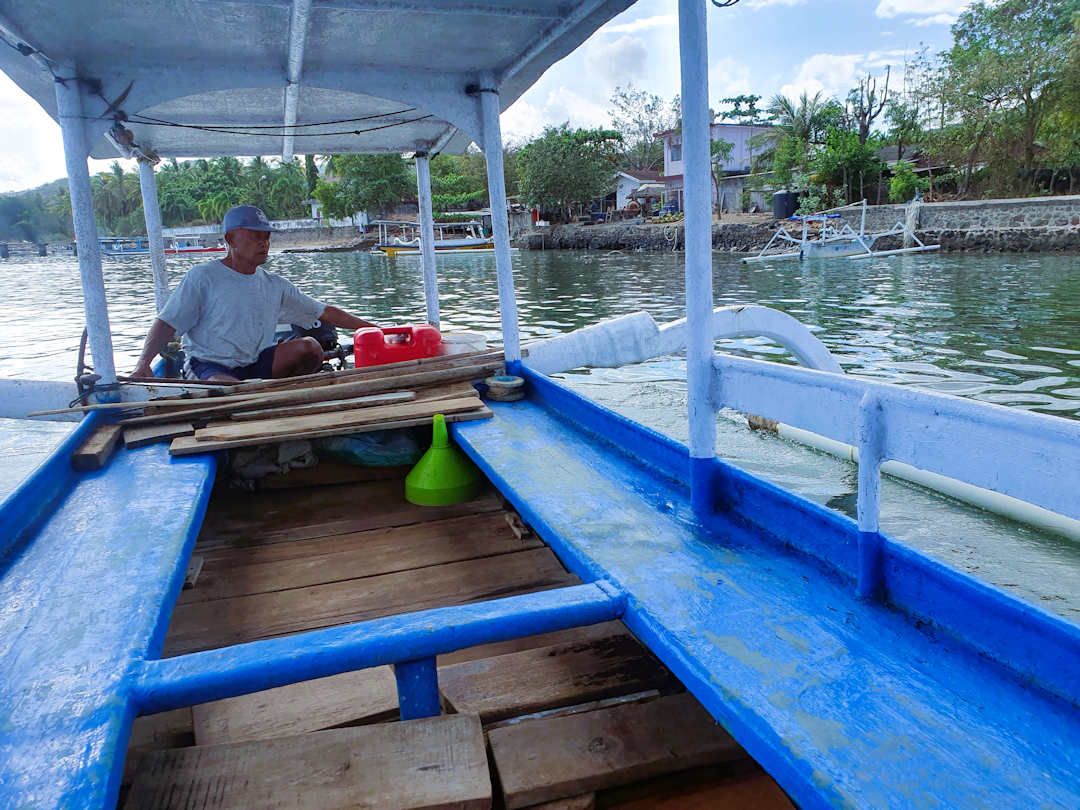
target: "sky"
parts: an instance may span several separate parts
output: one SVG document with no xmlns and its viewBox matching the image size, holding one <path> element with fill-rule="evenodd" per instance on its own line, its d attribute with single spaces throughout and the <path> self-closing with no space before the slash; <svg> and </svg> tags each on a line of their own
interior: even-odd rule
<svg viewBox="0 0 1080 810">
<path fill-rule="evenodd" d="M 724 97 L 753 92 L 767 99 L 779 92 L 792 97 L 821 90 L 841 98 L 866 74 L 881 75 L 891 65 L 894 86 L 902 76 L 905 58 L 925 44 L 935 53 L 951 45 L 950 25 L 970 0 L 743 0 L 731 8 L 708 7 L 710 100 L 715 108 Z M 593 127 L 610 125 L 609 98 L 616 88 L 630 85 L 669 99 L 679 93 L 676 0 L 641 0 L 603 27 L 573 53 L 555 65 L 501 116 L 504 140 L 522 142 L 540 133 L 545 126 L 568 122 L 573 126 Z M 31 188 L 65 176 L 60 129 L 35 102 L 0 72 L 0 192 Z M 91 161 L 90 172 L 106 171 L 111 161 Z"/>
</svg>

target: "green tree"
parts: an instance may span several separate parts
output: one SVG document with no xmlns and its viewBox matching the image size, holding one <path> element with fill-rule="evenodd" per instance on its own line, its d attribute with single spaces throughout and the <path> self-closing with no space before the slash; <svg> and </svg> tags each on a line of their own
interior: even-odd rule
<svg viewBox="0 0 1080 810">
<path fill-rule="evenodd" d="M 524 146 L 519 154 L 521 194 L 528 204 L 537 205 L 569 216 L 572 206 L 586 206 L 593 200 L 610 192 L 620 156 L 621 133 L 609 130 L 570 130 L 568 123 L 546 128 L 543 135 Z"/>
<path fill-rule="evenodd" d="M 993 143 L 996 135 L 1003 134 L 1014 124 L 1020 163 L 1029 173 L 1035 164 L 1040 127 L 1052 109 L 1070 54 L 1075 16 L 1080 9 L 1079 0 L 1002 0 L 998 2 L 975 2 L 961 13 L 953 28 L 954 46 L 945 54 L 953 127 L 961 130 L 961 140 L 968 140 L 967 178 L 969 182 L 984 147 L 1005 163 L 1014 151 L 1011 143 L 1005 148 Z M 963 133 L 965 123 L 970 132 Z"/>
<path fill-rule="evenodd" d="M 865 198 L 865 186 L 870 182 L 877 183 L 885 167 L 878 154 L 879 145 L 874 139 L 861 143 L 859 133 L 830 128 L 823 148 L 818 151 L 810 162 L 810 167 L 816 180 L 828 187 L 840 189 L 845 203 Z"/>
<path fill-rule="evenodd" d="M 734 147 L 734 143 L 721 139 L 717 139 L 710 142 L 710 171 L 716 195 L 715 205 L 718 211 L 720 207 L 720 182 L 724 174 L 723 166 L 730 160 Z"/>
<path fill-rule="evenodd" d="M 925 191 L 929 185 L 929 181 L 915 174 L 912 164 L 906 161 L 900 160 L 893 169 L 893 175 L 890 181 L 890 200 L 897 203 L 905 203 L 912 199 L 917 191 Z"/>
<path fill-rule="evenodd" d="M 725 105 L 718 113 L 718 119 L 746 125 L 762 125 L 767 122 L 765 112 L 758 108 L 757 104 L 763 97 L 759 95 L 745 94 L 721 99 L 721 105 Z"/>
<path fill-rule="evenodd" d="M 676 110 L 674 103 L 665 102 L 660 96 L 630 86 L 617 87 L 609 99 L 612 128 L 621 134 L 623 146 L 619 169 L 656 170 L 663 166 L 663 143 L 655 138 L 655 134 L 680 126 L 681 110 Z"/>
<path fill-rule="evenodd" d="M 350 217 L 358 211 L 369 211 L 378 212 L 398 204 L 415 190 L 415 181 L 405 161 L 400 154 L 381 154 L 377 155 L 337 155 L 332 158 L 329 166 L 331 173 L 340 178 L 335 182 L 319 181 L 315 189 L 315 196 L 322 204 L 327 215 L 331 217 Z"/>
</svg>

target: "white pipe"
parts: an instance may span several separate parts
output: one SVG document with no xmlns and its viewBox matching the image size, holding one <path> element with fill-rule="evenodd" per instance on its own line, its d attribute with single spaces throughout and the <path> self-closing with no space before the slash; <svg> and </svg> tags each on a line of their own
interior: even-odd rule
<svg viewBox="0 0 1080 810">
<path fill-rule="evenodd" d="M 683 122 L 682 138 L 684 163 L 686 308 L 688 329 L 687 344 L 687 367 L 690 458 L 712 458 L 715 454 L 715 411 L 711 399 L 713 345 L 709 327 L 713 309 L 711 231 L 710 127 L 708 117 L 708 77 L 706 0 L 679 0 L 678 6 Z"/>
<path fill-rule="evenodd" d="M 439 303 L 432 207 L 430 175 L 430 160 L 426 154 L 417 153 L 415 157 L 417 173 L 418 197 L 420 221 L 420 234 L 425 298 L 428 324 L 439 328 Z"/>
<path fill-rule="evenodd" d="M 93 204 L 87 162 L 89 151 L 86 139 L 80 85 L 74 77 L 54 84 L 63 142 L 84 301 L 85 315 L 95 374 L 100 375 L 102 384 L 116 383 L 116 376 L 105 289 L 102 274 L 100 249 L 93 209 Z"/>
<path fill-rule="evenodd" d="M 169 298 L 169 288 L 166 270 L 161 217 L 153 164 L 148 160 L 139 158 L 138 163 L 144 215 L 147 231 L 153 277 L 155 305 L 157 313 L 163 309 Z"/>
<path fill-rule="evenodd" d="M 282 162 L 288 162 L 293 158 L 294 139 L 291 128 L 298 120 L 299 84 L 302 73 L 304 52 L 309 23 L 311 4 L 312 0 L 293 0 L 288 41 L 287 72 L 287 81 L 284 98 L 284 124 L 287 129 L 283 138 L 282 155 Z"/>
<path fill-rule="evenodd" d="M 966 503 L 1080 542 L 1080 521 L 1013 497 L 896 461 L 887 461 L 879 467 L 882 473 L 914 483 Z M 753 421 L 755 427 L 770 429 L 784 439 L 805 445 L 845 460 L 858 464 L 860 457 L 858 448 L 797 427 L 755 417 Z"/>
<path fill-rule="evenodd" d="M 514 288 L 509 239 L 500 119 L 499 96 L 494 84 L 494 77 L 489 75 L 481 79 L 480 100 L 483 134 L 483 146 L 485 155 L 500 304 L 500 312 L 504 346 L 504 357 L 508 363 L 521 360 L 517 307 Z"/>
</svg>

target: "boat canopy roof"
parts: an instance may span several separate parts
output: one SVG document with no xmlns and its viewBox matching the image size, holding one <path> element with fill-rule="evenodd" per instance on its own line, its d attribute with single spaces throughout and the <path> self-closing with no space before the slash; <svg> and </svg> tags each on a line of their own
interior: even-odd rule
<svg viewBox="0 0 1080 810">
<path fill-rule="evenodd" d="M 92 157 L 108 159 L 119 154 L 106 135 L 118 111 L 138 148 L 165 157 L 310 153 L 464 152 L 471 141 L 482 142 L 479 107 L 473 95 L 479 89 L 497 89 L 504 110 L 553 65 L 634 0 L 198 0 L 25 0 L 0 11 L 0 34 L 12 47 L 0 48 L 0 68 L 57 120 L 54 78 L 82 80 Z"/>
</svg>

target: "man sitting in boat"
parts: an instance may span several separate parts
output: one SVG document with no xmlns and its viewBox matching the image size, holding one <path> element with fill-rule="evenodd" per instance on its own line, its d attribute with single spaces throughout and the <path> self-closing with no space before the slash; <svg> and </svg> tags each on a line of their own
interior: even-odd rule
<svg viewBox="0 0 1080 810">
<path fill-rule="evenodd" d="M 182 343 L 187 359 L 184 370 L 189 378 L 225 382 L 256 378 L 280 378 L 315 372 L 321 368 L 324 353 L 319 342 L 310 336 L 274 344 L 277 323 L 313 324 L 317 321 L 352 330 L 374 324 L 303 294 L 291 282 L 259 268 L 267 259 L 272 228 L 264 213 L 254 206 L 241 205 L 228 210 L 222 224 L 228 251 L 226 258 L 198 265 L 188 272 L 150 328 L 133 377 L 152 377 L 150 365 L 175 333 L 183 335 Z"/>
</svg>

